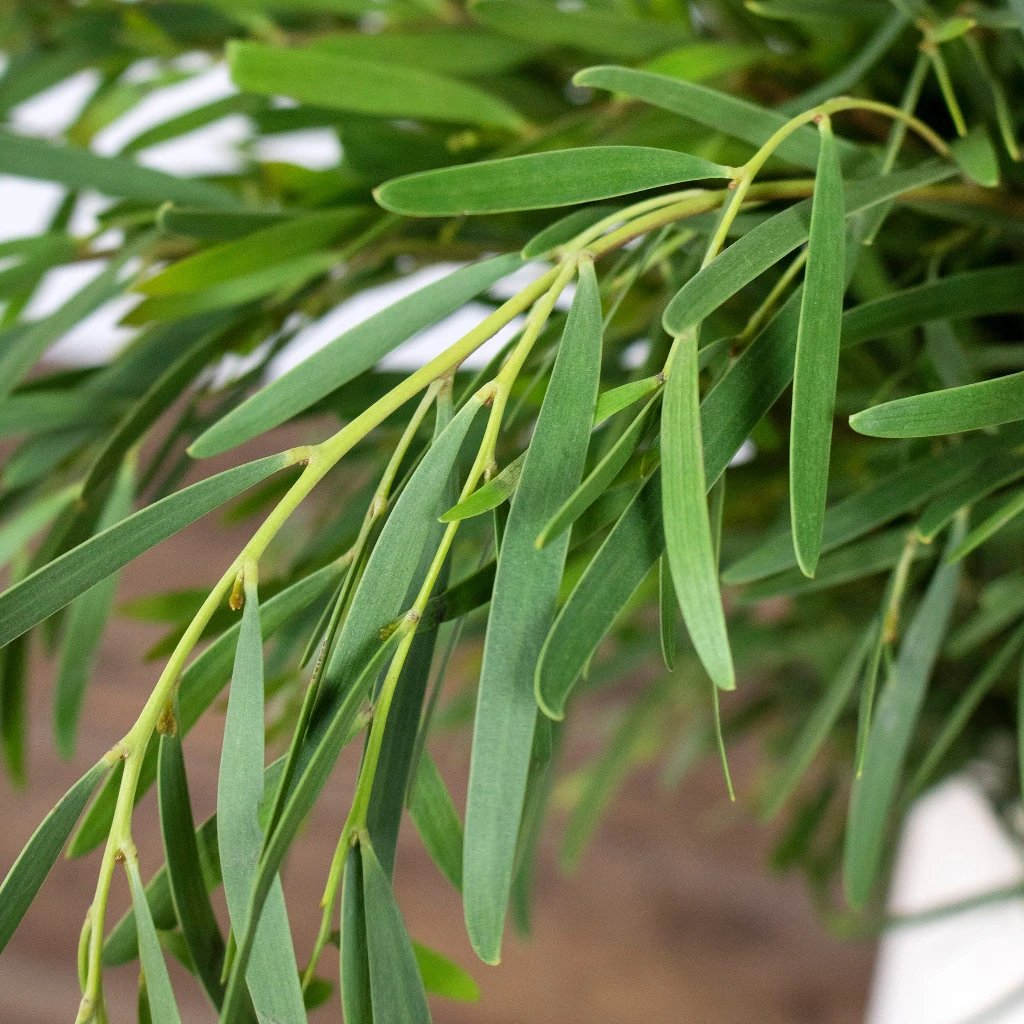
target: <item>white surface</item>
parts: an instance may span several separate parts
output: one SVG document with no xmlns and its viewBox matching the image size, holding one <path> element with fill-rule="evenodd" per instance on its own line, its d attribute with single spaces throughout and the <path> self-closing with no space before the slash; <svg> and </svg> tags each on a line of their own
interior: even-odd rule
<svg viewBox="0 0 1024 1024">
<path fill-rule="evenodd" d="M 881 944 L 868 1020 L 873 1024 L 1024 1024 L 1024 899 L 1012 899 L 920 924 L 908 924 L 891 929 Z M 890 911 L 895 914 L 918 912 L 1024 881 L 1024 869 L 1019 851 L 1010 843 L 976 786 L 966 779 L 952 779 L 924 797 L 911 812 L 901 842 L 890 897 Z"/>
</svg>

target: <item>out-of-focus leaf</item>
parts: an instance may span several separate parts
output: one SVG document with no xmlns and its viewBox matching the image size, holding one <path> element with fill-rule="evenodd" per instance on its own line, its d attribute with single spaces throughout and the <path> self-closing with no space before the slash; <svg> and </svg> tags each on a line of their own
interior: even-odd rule
<svg viewBox="0 0 1024 1024">
<path fill-rule="evenodd" d="M 427 992 L 460 1002 L 475 1002 L 479 1000 L 480 994 L 479 988 L 471 976 L 457 964 L 436 951 L 417 942 L 412 942 L 413 950 L 424 988 Z"/>
</svg>

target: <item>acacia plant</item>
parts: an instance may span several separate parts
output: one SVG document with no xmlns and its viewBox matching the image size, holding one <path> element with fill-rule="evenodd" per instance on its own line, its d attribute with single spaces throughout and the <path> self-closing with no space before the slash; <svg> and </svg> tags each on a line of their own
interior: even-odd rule
<svg viewBox="0 0 1024 1024">
<path fill-rule="evenodd" d="M 252 524 L 249 542 L 212 575 L 208 593 L 161 592 L 118 610 L 163 623 L 162 668 L 124 737 L 72 787 L 35 833 L 0 887 L 0 949 L 7 943 L 68 840 L 72 857 L 98 852 L 95 897 L 82 914 L 78 1024 L 106 1021 L 103 972 L 138 958 L 144 981 L 143 1016 L 160 1024 L 179 1020 L 164 955 L 181 958 L 224 1021 L 302 1022 L 333 988 L 318 969 L 327 943 L 339 943 L 345 1020 L 397 1024 L 428 1021 L 425 987 L 457 995 L 473 990 L 461 969 L 409 939 L 389 881 L 404 810 L 463 905 L 469 938 L 482 961 L 498 962 L 508 913 L 527 927 L 532 874 L 570 708 L 608 715 L 603 689 L 627 678 L 604 751 L 581 769 L 566 834 L 566 860 L 577 860 L 624 771 L 652 760 L 677 779 L 692 760 L 752 731 L 763 739 L 764 768 L 739 791 L 760 813 L 785 816 L 777 861 L 802 872 L 830 920 L 871 927 L 901 815 L 926 786 L 982 757 L 998 808 L 1015 802 L 1017 666 L 1024 641 L 1024 583 L 1019 564 L 1024 498 L 1024 205 L 1018 143 L 1024 64 L 1024 4 L 911 0 L 589 0 L 571 5 L 530 0 L 81 0 L 15 0 L 2 16 L 0 173 L 58 183 L 64 194 L 45 232 L 0 245 L 0 429 L 9 442 L 2 476 L 0 550 L 10 581 L 0 600 L 0 726 L 10 776 L 24 775 L 27 676 L 39 659 L 54 658 L 56 748 L 70 758 L 120 568 L 218 507 Z M 286 904 L 278 874 L 346 745 L 363 748 L 354 788 L 329 800 L 345 807 L 314 947 L 295 950 L 287 918 L 322 910 Z M 268 372 L 292 339 L 351 297 L 436 266 L 444 269 L 280 375 Z M 225 61 L 236 91 L 143 127 L 112 153 L 103 132 L 156 93 Z M 235 168 L 202 177 L 177 176 L 150 166 L 158 147 L 232 117 L 246 125 Z M 96 310 L 123 299 L 131 341 L 104 365 L 69 370 L 46 362 L 49 347 Z M 195 823 L 181 741 L 226 691 L 216 819 Z M 77 74 L 88 94 L 60 137 L 33 137 L 19 127 L 19 105 Z M 320 169 L 268 158 L 263 142 L 311 128 L 341 140 L 338 161 Z M 417 333 L 468 309 L 477 322 L 409 373 L 385 358 Z M 472 726 L 469 780 L 444 780 L 430 754 L 437 729 Z M 138 863 L 134 804 L 155 785 L 166 863 Z M 96 274 L 45 316 L 30 303 L 50 269 L 82 261 Z M 286 425 L 298 447 L 211 473 L 203 462 Z M 118 923 L 106 908 L 122 867 L 134 909 Z M 222 883 L 230 927 L 225 935 L 214 910 Z"/>
</svg>

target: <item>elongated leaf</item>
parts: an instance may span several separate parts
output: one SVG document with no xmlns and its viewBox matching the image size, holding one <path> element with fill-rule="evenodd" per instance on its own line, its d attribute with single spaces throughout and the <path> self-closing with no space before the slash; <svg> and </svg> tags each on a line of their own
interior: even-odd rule
<svg viewBox="0 0 1024 1024">
<path fill-rule="evenodd" d="M 963 452 L 953 450 L 935 455 L 930 454 L 880 478 L 876 482 L 840 501 L 826 511 L 822 539 L 822 552 L 828 552 L 862 536 L 911 510 L 967 473 L 971 462 Z M 721 577 L 728 585 L 755 582 L 796 566 L 791 534 L 788 529 L 774 535 L 725 570 Z"/>
<path fill-rule="evenodd" d="M 217 796 L 218 844 L 225 891 L 233 931 L 238 938 L 250 931 L 250 900 L 264 838 L 258 815 L 264 794 L 264 695 L 262 639 L 258 595 L 253 575 L 245 573 L 244 608 L 226 717 Z M 275 1022 L 304 1024 L 306 1018 L 284 898 L 279 879 L 275 878 L 258 916 L 246 978 L 257 1016 Z"/>
<path fill-rule="evenodd" d="M 91 538 L 42 567 L 0 595 L 0 645 L 5 645 L 144 552 L 255 484 L 292 463 L 292 457 L 288 453 L 264 458 L 217 474 L 160 500 Z"/>
<path fill-rule="evenodd" d="M 951 562 L 962 558 L 989 539 L 996 533 L 1024 513 L 1024 490 L 1019 490 L 1000 505 L 996 509 L 969 532 L 961 543 L 948 557 Z"/>
<path fill-rule="evenodd" d="M 843 319 L 843 346 L 852 345 L 941 319 L 959 320 L 1020 310 L 1021 291 L 1024 286 L 1024 265 L 1016 264 L 966 272 L 942 277 L 857 306 L 847 311 Z"/>
<path fill-rule="evenodd" d="M 729 179 L 733 170 L 706 160 L 675 151 L 633 146 L 599 146 L 516 156 L 418 173 L 389 181 L 374 191 L 379 204 L 394 212 L 419 216 L 446 216 L 495 213 L 556 207 L 600 200 L 662 186 L 707 179 Z"/>
<path fill-rule="evenodd" d="M 474 1002 L 480 999 L 480 991 L 472 977 L 456 963 L 434 950 L 414 941 L 412 947 L 424 988 L 427 992 L 462 1002 Z"/>
<path fill-rule="evenodd" d="M 114 573 L 99 582 L 75 600 L 69 612 L 55 688 L 54 723 L 58 749 L 65 758 L 70 758 L 74 753 L 82 704 L 117 588 L 118 574 Z M 130 461 L 124 466 L 99 518 L 97 528 L 100 532 L 113 526 L 131 513 L 134 488 L 134 468 Z"/>
<path fill-rule="evenodd" d="M 121 157 L 102 156 L 82 148 L 55 144 L 45 140 L 17 135 L 7 131 L 0 131 L 0 173 L 31 179 L 54 181 L 73 189 L 93 189 L 105 195 L 159 204 L 168 201 L 202 206 L 221 207 L 238 205 L 238 200 L 226 189 L 201 181 L 157 171 Z"/>
<path fill-rule="evenodd" d="M 235 41 L 228 44 L 227 57 L 233 80 L 243 90 L 264 95 L 283 95 L 320 107 L 379 117 L 421 119 L 446 123 L 463 123 L 519 130 L 524 122 L 517 112 L 502 100 L 476 87 L 425 71 L 351 57 L 322 48 L 288 49 L 261 44 Z"/>
<path fill-rule="evenodd" d="M 969 466 L 966 474 L 955 481 L 946 489 L 938 494 L 925 508 L 918 523 L 918 532 L 923 539 L 932 540 L 952 519 L 958 511 L 1024 476 L 1024 463 L 1021 458 L 1022 439 L 1019 435 L 1014 438 L 1007 438 L 1008 443 L 1005 450 L 992 453 Z"/>
<path fill-rule="evenodd" d="M 362 864 L 366 919 L 366 933 L 373 1017 L 374 1022 L 401 1022 L 405 1024 L 429 1024 L 431 1019 L 415 954 L 394 898 L 389 880 L 369 843 L 363 841 L 359 846 Z"/>
<path fill-rule="evenodd" d="M 421 758 L 415 783 L 412 788 L 409 810 L 423 844 L 446 879 L 461 893 L 462 886 L 463 827 L 453 800 L 430 754 L 424 753 Z"/>
<path fill-rule="evenodd" d="M 812 200 L 805 200 L 764 221 L 738 239 L 688 281 L 671 301 L 664 314 L 664 325 L 669 334 L 678 335 L 704 320 L 729 298 L 806 241 L 810 230 Z M 932 161 L 909 171 L 900 171 L 883 177 L 850 182 L 843 190 L 843 202 L 846 218 L 911 190 L 949 177 L 952 172 L 950 166 Z"/>
<path fill-rule="evenodd" d="M 754 583 L 742 593 L 744 604 L 775 597 L 804 595 L 832 588 L 882 572 L 898 562 L 906 541 L 906 531 L 900 526 L 890 530 L 869 536 L 837 550 L 830 552 L 821 559 L 819 570 L 813 578 L 808 578 L 800 569 L 790 570 Z M 914 557 L 924 557 L 928 551 L 919 547 Z"/>
<path fill-rule="evenodd" d="M 346 1024 L 374 1024 L 370 980 L 369 957 L 366 939 L 366 912 L 361 851 L 356 845 L 348 851 L 343 882 L 340 961 L 341 1000 Z"/>
<path fill-rule="evenodd" d="M 844 217 L 841 170 L 830 122 L 826 118 L 820 124 L 821 146 L 810 219 L 807 262 L 797 338 L 790 437 L 790 495 L 793 538 L 798 563 L 805 575 L 813 576 L 821 550 L 831 448 L 832 423 L 838 374 L 843 294 L 845 287 L 844 262 Z"/>
<path fill-rule="evenodd" d="M 511 462 L 499 473 L 443 514 L 441 521 L 446 522 L 461 521 L 490 511 L 496 508 L 513 495 L 519 483 L 525 461 L 525 452 Z"/>
<path fill-rule="evenodd" d="M 537 668 L 537 686 L 544 697 L 544 707 L 563 714 L 568 695 L 599 644 L 634 593 L 650 572 L 664 550 L 664 532 L 660 527 L 661 505 L 660 477 L 654 475 L 641 489 L 617 522 L 573 589 L 558 615 L 544 644 Z"/>
<path fill-rule="evenodd" d="M 610 448 L 603 457 L 544 527 L 536 541 L 538 547 L 543 547 L 570 527 L 604 492 L 635 451 L 649 423 L 650 414 L 658 400 L 656 396 L 644 408 Z"/>
<path fill-rule="evenodd" d="M 568 544 L 567 535 L 540 552 L 535 545 L 536 536 L 581 478 L 596 401 L 601 359 L 602 321 L 599 290 L 591 261 L 582 262 L 577 289 L 501 543 L 479 684 L 467 802 L 463 886 L 466 921 L 471 943 L 484 961 L 498 961 L 511 884 L 537 711 L 532 682 L 543 642 L 551 625 Z"/>
<path fill-rule="evenodd" d="M 225 945 L 210 901 L 197 842 L 180 736 L 175 732 L 162 735 L 159 742 L 159 805 L 161 829 L 166 859 L 167 876 L 175 914 L 192 963 L 203 986 L 215 1006 L 220 1006 L 224 988 L 221 978 L 225 951 Z"/>
<path fill-rule="evenodd" d="M 558 247 L 571 241 L 584 231 L 609 215 L 615 208 L 611 206 L 592 206 L 572 211 L 554 222 L 531 239 L 521 250 L 521 255 L 524 260 L 532 260 L 546 255 Z"/>
<path fill-rule="evenodd" d="M 108 768 L 104 761 L 100 761 L 89 770 L 69 790 L 38 827 L 0 885 L 0 952 L 4 949 L 52 868 L 96 785 Z"/>
<path fill-rule="evenodd" d="M 42 319 L 10 328 L 0 333 L 0 415 L 2 415 L 3 402 L 43 354 L 82 319 L 92 313 L 122 290 L 127 273 L 126 265 L 133 250 L 129 247 L 128 251 L 111 261 L 101 272 L 68 298 L 57 310 Z M 6 475 L 10 484 L 9 466 Z M 0 136 L 0 153 L 3 141 Z"/>
<path fill-rule="evenodd" d="M 772 818 L 778 813 L 800 783 L 815 756 L 824 744 L 849 701 L 877 632 L 877 623 L 873 621 L 859 644 L 853 648 L 825 685 L 823 693 L 789 747 L 782 767 L 765 792 L 762 799 L 762 813 L 765 818 Z"/>
<path fill-rule="evenodd" d="M 669 360 L 661 425 L 663 525 L 667 557 L 677 598 L 690 636 L 701 662 L 716 686 L 727 690 L 735 687 L 735 677 L 718 580 L 717 559 L 711 532 L 704 473 L 704 453 L 700 424 L 698 356 L 696 334 L 692 332 L 676 339 Z"/>
<path fill-rule="evenodd" d="M 787 116 L 711 88 L 653 72 L 612 66 L 586 68 L 573 78 L 577 85 L 606 90 L 659 107 L 694 121 L 717 132 L 722 132 L 755 146 L 760 146 L 789 121 Z M 818 161 L 819 141 L 815 129 L 808 125 L 798 129 L 781 142 L 776 151 L 779 160 L 808 169 L 814 169 Z M 851 166 L 865 161 L 866 154 L 850 143 L 840 142 L 839 149 L 843 162 Z"/>
<path fill-rule="evenodd" d="M 217 245 L 175 263 L 137 285 L 135 290 L 149 296 L 157 297 L 188 294 L 232 279 L 254 273 L 267 267 L 330 246 L 349 228 L 366 219 L 366 212 L 357 208 L 343 208 L 336 210 L 327 210 L 292 218 L 251 233 L 242 238 Z"/>
<path fill-rule="evenodd" d="M 843 862 L 843 878 L 847 898 L 854 907 L 863 906 L 871 895 L 881 862 L 891 810 L 927 687 L 945 637 L 960 578 L 959 564 L 939 564 L 923 599 L 906 631 L 895 663 L 879 699 L 868 737 L 862 774 L 853 782 Z M 951 532 L 950 547 L 955 547 L 964 533 L 962 524 Z"/>
<path fill-rule="evenodd" d="M 876 437 L 920 437 L 955 433 L 998 425 L 1024 419 L 1024 371 L 993 379 L 890 401 L 855 414 L 850 419 L 850 426 L 859 433 Z"/>
<path fill-rule="evenodd" d="M 595 427 L 600 425 L 612 416 L 646 397 L 656 391 L 660 390 L 665 380 L 661 373 L 653 376 L 630 382 L 604 392 L 599 395 L 595 414 Z"/>
<path fill-rule="evenodd" d="M 163 231 L 170 234 L 178 234 L 205 241 L 218 242 L 229 241 L 276 224 L 296 215 L 277 210 L 240 209 L 236 210 L 211 209 L 180 204 L 169 204 L 160 208 L 157 214 L 157 225 Z"/>
<path fill-rule="evenodd" d="M 180 1017 L 157 932 L 150 914 L 136 860 L 130 857 L 126 862 L 126 871 L 128 876 L 138 934 L 140 957 L 151 1020 L 155 1024 L 180 1024 Z"/>
<path fill-rule="evenodd" d="M 518 42 L 477 28 L 445 27 L 419 30 L 393 30 L 377 33 L 352 32 L 323 36 L 316 45 L 331 53 L 358 59 L 468 78 L 505 71 L 541 53 L 541 47 Z"/>
<path fill-rule="evenodd" d="M 518 257 L 507 254 L 462 269 L 407 296 L 346 332 L 245 401 L 204 432 L 189 449 L 195 457 L 205 457 L 225 451 L 284 422 L 373 366 L 379 359 L 421 330 L 451 314 L 521 265 Z"/>
<path fill-rule="evenodd" d="M 601 55 L 629 59 L 640 58 L 686 41 L 690 35 L 680 23 L 631 17 L 614 10 L 591 7 L 564 9 L 526 0 L 477 0 L 472 9 L 473 17 L 505 35 L 535 43 L 570 47 Z"/>
<path fill-rule="evenodd" d="M 9 517 L 0 530 L 0 567 L 7 565 L 18 553 L 26 547 L 29 541 L 73 501 L 79 492 L 77 486 L 70 486 L 39 498 L 23 510 Z"/>
</svg>

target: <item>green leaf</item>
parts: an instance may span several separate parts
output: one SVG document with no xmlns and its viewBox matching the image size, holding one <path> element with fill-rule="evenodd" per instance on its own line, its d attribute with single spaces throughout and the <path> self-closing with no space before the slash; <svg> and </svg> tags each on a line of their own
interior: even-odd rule
<svg viewBox="0 0 1024 1024">
<path fill-rule="evenodd" d="M 999 185 L 1000 175 L 998 154 L 986 130 L 980 127 L 970 131 L 967 135 L 953 141 L 950 148 L 952 157 L 967 178 L 984 188 L 993 188 Z"/>
<path fill-rule="evenodd" d="M 599 394 L 594 419 L 595 427 L 599 426 L 609 418 L 655 392 L 660 390 L 664 383 L 664 378 L 661 373 L 624 384 Z"/>
<path fill-rule="evenodd" d="M 258 815 L 264 794 L 264 670 L 258 594 L 252 573 L 243 569 L 245 575 L 242 619 L 226 717 L 217 796 L 218 834 L 221 867 L 232 929 L 239 943 L 256 920 L 246 980 L 258 1016 L 284 1024 L 306 1020 L 291 934 L 280 880 L 275 877 L 257 919 L 250 913 L 250 896 L 256 879 L 264 836 Z"/>
<path fill-rule="evenodd" d="M 622 67 L 601 66 L 588 68 L 576 74 L 574 81 L 577 85 L 602 89 L 664 109 L 756 147 L 760 146 L 788 122 L 788 116 L 758 106 L 740 98 L 700 85 L 662 74 Z M 779 159 L 802 168 L 813 169 L 817 166 L 819 145 L 818 134 L 812 125 L 799 128 L 781 142 L 776 151 Z M 838 148 L 845 167 L 865 162 L 865 152 L 849 142 L 838 142 Z"/>
<path fill-rule="evenodd" d="M 332 245 L 352 226 L 366 220 L 366 210 L 357 208 L 342 208 L 335 210 L 325 210 L 292 218 L 255 231 L 242 238 L 219 244 L 174 263 L 135 286 L 135 290 L 148 296 L 159 297 L 189 294 L 266 268 Z"/>
<path fill-rule="evenodd" d="M 790 491 L 793 538 L 798 563 L 806 576 L 813 576 L 820 555 L 827 493 L 833 418 L 838 375 L 843 296 L 845 289 L 844 258 L 844 216 L 841 172 L 830 121 L 826 118 L 820 123 L 821 145 L 810 218 L 807 262 L 797 338 L 790 434 Z"/>
<path fill-rule="evenodd" d="M 609 215 L 616 208 L 606 205 L 598 205 L 575 210 L 558 219 L 533 237 L 522 249 L 520 255 L 525 260 L 533 260 L 547 255 L 557 248 L 573 240 L 581 233 Z"/>
<path fill-rule="evenodd" d="M 594 468 L 566 500 L 537 537 L 536 544 L 542 548 L 565 531 L 596 501 L 600 498 L 636 450 L 649 424 L 652 411 L 660 398 L 656 395 L 646 405 L 600 460 Z"/>
<path fill-rule="evenodd" d="M 25 137 L 6 131 L 0 131 L 0 173 L 26 178 L 56 182 L 74 190 L 93 189 L 104 195 L 160 204 L 167 201 L 210 207 L 226 207 L 238 205 L 239 201 L 230 191 L 206 182 L 169 174 L 143 166 L 122 157 L 101 156 L 86 149 L 52 143 L 43 139 Z"/>
<path fill-rule="evenodd" d="M 921 538 L 929 542 L 949 523 L 958 511 L 978 501 L 1006 485 L 1014 482 L 1024 476 L 1024 462 L 1021 457 L 1024 446 L 1024 437 L 1017 432 L 1004 439 L 1004 449 L 998 447 L 969 466 L 965 475 L 952 482 L 950 486 L 936 496 L 925 508 L 920 517 L 917 528 Z"/>
<path fill-rule="evenodd" d="M 441 522 L 461 521 L 493 510 L 511 497 L 518 486 L 525 460 L 525 452 L 507 465 L 502 471 L 444 513 L 441 517 Z"/>
<path fill-rule="evenodd" d="M 57 859 L 98 781 L 108 769 L 107 763 L 102 759 L 73 785 L 37 828 L 0 885 L 0 952 L 5 948 Z"/>
<path fill-rule="evenodd" d="M 108 617 L 112 608 L 119 575 L 114 573 L 99 582 L 75 600 L 69 609 L 55 689 L 54 722 L 58 749 L 64 758 L 70 759 L 74 753 L 82 704 L 88 682 L 91 677 Z M 134 490 L 134 460 L 129 460 L 122 469 L 99 518 L 96 529 L 100 532 L 113 526 L 131 513 Z"/>
<path fill-rule="evenodd" d="M 461 893 L 462 886 L 463 827 L 453 800 L 435 762 L 425 751 L 420 760 L 418 772 L 410 794 L 409 811 L 424 846 L 446 879 Z"/>
<path fill-rule="evenodd" d="M 18 553 L 26 548 L 30 540 L 48 524 L 78 496 L 78 485 L 72 485 L 41 497 L 16 514 L 10 515 L 0 529 L 0 567 L 7 565 Z"/>
<path fill-rule="evenodd" d="M 150 914 L 136 859 L 132 857 L 126 860 L 126 871 L 129 882 L 138 933 L 141 966 L 144 976 L 149 1009 L 153 1024 L 180 1024 L 181 1020 L 155 926 Z"/>
<path fill-rule="evenodd" d="M 425 991 L 453 1000 L 463 1002 L 477 1002 L 480 997 L 479 988 L 471 976 L 457 964 L 438 952 L 417 942 L 413 942 L 412 947 Z"/>
<path fill-rule="evenodd" d="M 421 330 L 441 320 L 521 266 L 521 262 L 516 255 L 505 255 L 468 266 L 405 297 L 346 332 L 253 395 L 207 429 L 191 446 L 190 453 L 197 457 L 206 457 L 228 450 L 290 419 L 373 366 L 382 357 Z"/>
<path fill-rule="evenodd" d="M 674 297 L 664 312 L 664 325 L 669 334 L 678 335 L 704 320 L 727 300 L 807 240 L 809 235 L 813 200 L 805 200 L 767 219 L 738 239 L 690 279 Z M 951 176 L 951 167 L 937 162 L 931 162 L 909 171 L 900 171 L 884 177 L 849 182 L 844 189 L 843 200 L 846 218 L 894 197 Z"/>
<path fill-rule="evenodd" d="M 168 203 L 161 207 L 157 214 L 157 225 L 164 233 L 181 235 L 205 241 L 219 242 L 228 241 L 274 225 L 295 215 L 278 210 L 241 209 L 235 210 L 213 210 L 200 207 Z"/>
<path fill-rule="evenodd" d="M 377 33 L 355 32 L 327 35 L 317 40 L 316 46 L 330 53 L 361 60 L 423 70 L 463 78 L 470 78 L 509 70 L 540 54 L 540 47 L 519 42 L 472 27 L 439 27 L 416 30 L 392 30 Z"/>
<path fill-rule="evenodd" d="M 352 846 L 347 853 L 343 879 L 340 957 L 340 977 L 341 999 L 345 1024 L 373 1024 L 373 1013 L 370 989 L 369 959 L 366 941 L 366 913 L 361 852 L 358 846 Z"/>
<path fill-rule="evenodd" d="M 848 901 L 855 907 L 863 907 L 872 893 L 881 862 L 891 810 L 927 687 L 946 635 L 960 579 L 958 564 L 939 564 L 917 610 L 905 633 L 898 655 L 879 698 L 867 741 L 862 774 L 853 783 L 843 859 L 843 880 Z M 949 547 L 953 549 L 963 536 L 963 523 L 951 532 Z"/>
<path fill-rule="evenodd" d="M 669 357 L 661 423 L 663 525 L 667 556 L 675 591 L 690 636 L 702 664 L 716 686 L 726 690 L 735 688 L 735 675 L 718 580 L 717 561 L 707 503 L 699 397 L 699 375 L 696 331 L 676 339 Z"/>
<path fill-rule="evenodd" d="M 1024 513 L 1024 490 L 1019 490 L 1001 503 L 998 507 L 971 530 L 957 548 L 948 555 L 949 562 L 959 560 L 988 540 L 997 532 Z"/>
<path fill-rule="evenodd" d="M 877 621 L 872 621 L 859 644 L 851 650 L 840 666 L 834 671 L 830 680 L 826 680 L 823 693 L 794 739 L 789 743 L 784 763 L 762 796 L 762 816 L 767 819 L 775 817 L 803 779 L 814 758 L 832 732 L 841 714 L 847 706 L 877 634 Z"/>
<path fill-rule="evenodd" d="M 639 146 L 593 146 L 508 157 L 411 174 L 385 183 L 374 191 L 379 204 L 397 213 L 419 216 L 448 216 L 497 213 L 564 206 L 600 200 L 663 186 L 708 179 L 729 179 L 733 170 L 685 153 Z"/>
<path fill-rule="evenodd" d="M 377 117 L 418 119 L 448 123 L 464 123 L 519 131 L 525 126 L 522 118 L 509 104 L 477 87 L 425 71 L 351 57 L 322 48 L 289 49 L 257 43 L 232 41 L 227 46 L 227 58 L 233 81 L 244 91 L 265 95 L 282 95 L 324 108 Z"/>
<path fill-rule="evenodd" d="M 478 691 L 467 802 L 463 886 L 466 922 L 472 946 L 484 961 L 499 960 L 506 911 L 513 878 L 516 846 L 523 809 L 538 704 L 546 694 L 531 687 L 541 648 L 552 621 L 568 545 L 567 535 L 540 552 L 534 543 L 538 533 L 581 478 L 596 401 L 601 360 L 602 318 L 599 289 L 591 260 L 580 263 L 577 288 L 500 547 Z"/>
<path fill-rule="evenodd" d="M 502 34 L 542 45 L 565 46 L 601 55 L 626 59 L 636 59 L 687 41 L 690 34 L 680 22 L 660 21 L 632 17 L 614 10 L 591 7 L 578 7 L 570 9 L 522 0 L 476 0 L 471 9 L 473 17 Z"/>
<path fill-rule="evenodd" d="M 422 982 L 413 948 L 395 901 L 390 882 L 368 842 L 358 844 L 362 863 L 366 921 L 366 934 L 373 1018 L 374 1022 L 401 1022 L 405 1024 L 429 1024 L 431 1019 Z"/>
<path fill-rule="evenodd" d="M 45 565 L 0 595 L 0 647 L 68 604 L 75 598 L 146 551 L 263 479 L 293 463 L 292 455 L 286 453 L 260 459 L 212 476 L 158 501 L 96 535 Z"/>
<path fill-rule="evenodd" d="M 762 57 L 757 47 L 728 42 L 710 41 L 699 41 L 658 55 L 644 65 L 644 70 L 676 79 L 693 82 L 727 75 L 757 63 Z"/>
<path fill-rule="evenodd" d="M 993 379 L 894 400 L 865 410 L 850 417 L 850 426 L 860 434 L 877 437 L 918 437 L 944 435 L 999 425 L 1024 419 L 1024 371 Z"/>
<path fill-rule="evenodd" d="M 175 731 L 161 735 L 159 742 L 159 812 L 166 862 L 166 871 L 175 914 L 196 973 L 214 1005 L 219 1007 L 224 991 L 221 975 L 224 961 L 225 945 L 211 904 L 203 871 L 192 811 L 180 735 Z"/>
<path fill-rule="evenodd" d="M 828 552 L 856 539 L 912 510 L 938 492 L 948 487 L 968 471 L 969 462 L 965 452 L 951 450 L 935 455 L 929 454 L 885 475 L 826 510 L 822 538 L 822 552 Z M 734 585 L 753 582 L 796 567 L 791 531 L 787 529 L 776 533 L 727 568 L 722 575 L 723 582 Z"/>
<path fill-rule="evenodd" d="M 130 275 L 129 257 L 136 254 L 134 246 L 130 246 L 120 255 L 111 261 L 103 270 L 69 298 L 54 312 L 38 320 L 12 327 L 0 332 L 0 414 L 3 410 L 4 401 L 46 351 L 82 320 L 122 291 L 126 277 Z M 0 152 L 2 152 L 2 137 L 0 137 Z"/>
<path fill-rule="evenodd" d="M 1021 290 L 1024 286 L 1024 266 L 1017 263 L 945 276 L 859 305 L 847 311 L 843 319 L 843 346 L 853 345 L 941 319 L 961 320 L 1019 310 Z"/>
<path fill-rule="evenodd" d="M 543 706 L 558 714 L 563 714 L 568 695 L 602 639 L 660 557 L 664 548 L 664 533 L 660 526 L 661 508 L 660 479 L 656 474 L 647 481 L 616 523 L 573 589 L 558 615 L 543 646 L 537 669 L 537 686 L 544 699 Z"/>
<path fill-rule="evenodd" d="M 897 563 L 906 541 L 906 531 L 899 526 L 891 530 L 870 536 L 822 556 L 819 570 L 813 578 L 808 578 L 801 570 L 791 570 L 753 584 L 743 592 L 742 599 L 745 604 L 776 597 L 802 595 L 836 587 L 884 571 Z M 916 557 L 927 555 L 927 549 L 917 548 Z"/>
</svg>

